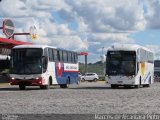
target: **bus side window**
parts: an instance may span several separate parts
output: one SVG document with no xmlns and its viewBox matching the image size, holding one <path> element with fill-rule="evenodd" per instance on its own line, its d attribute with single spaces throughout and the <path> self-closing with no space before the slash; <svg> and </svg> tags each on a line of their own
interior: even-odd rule
<svg viewBox="0 0 160 120">
<path fill-rule="evenodd" d="M 57 60 L 60 61 L 60 52 L 59 54 L 60 51 L 58 49 L 57 54 Z"/>
<path fill-rule="evenodd" d="M 45 56 L 43 56 L 42 59 L 43 71 L 43 73 L 46 72 L 48 64 L 48 58 Z"/>
<path fill-rule="evenodd" d="M 60 51 L 60 61 L 63 62 L 64 61 L 63 56 L 63 51 Z"/>
<path fill-rule="evenodd" d="M 45 48 L 44 51 L 43 56 L 49 57 L 48 56 L 48 48 Z"/>
<path fill-rule="evenodd" d="M 48 49 L 49 57 L 49 61 L 53 61 L 54 60 L 52 48 L 50 48 Z"/>
<path fill-rule="evenodd" d="M 58 51 L 54 49 L 53 48 L 54 60 L 55 61 L 59 60 L 58 57 Z"/>
<path fill-rule="evenodd" d="M 79 62 L 78 61 L 78 56 L 75 52 L 75 63 Z"/>
<path fill-rule="evenodd" d="M 58 60 L 62 62 L 63 62 L 63 53 L 60 49 L 58 52 Z"/>
<path fill-rule="evenodd" d="M 63 58 L 64 62 L 67 62 L 68 60 L 67 56 L 67 52 L 65 51 L 63 51 Z"/>
<path fill-rule="evenodd" d="M 66 55 L 67 59 L 66 57 L 68 63 L 69 61 L 69 56 L 68 51 L 66 51 Z"/>
<path fill-rule="evenodd" d="M 73 62 L 76 63 L 76 56 L 74 52 L 73 55 Z"/>
<path fill-rule="evenodd" d="M 71 63 L 71 52 L 68 52 L 68 62 Z"/>
<path fill-rule="evenodd" d="M 72 55 L 71 59 L 72 58 L 71 62 L 74 63 L 74 54 L 73 51 L 71 55 Z"/>
<path fill-rule="evenodd" d="M 74 63 L 77 63 L 77 55 L 78 54 L 74 53 Z"/>
</svg>

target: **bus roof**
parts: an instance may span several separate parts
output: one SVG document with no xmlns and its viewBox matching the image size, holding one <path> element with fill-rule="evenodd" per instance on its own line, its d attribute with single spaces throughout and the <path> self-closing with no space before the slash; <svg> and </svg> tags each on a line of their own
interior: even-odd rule
<svg viewBox="0 0 160 120">
<path fill-rule="evenodd" d="M 44 47 L 56 48 L 56 47 L 45 45 L 36 45 L 33 44 L 29 45 L 18 45 L 12 48 L 15 48 L 13 49 L 20 48 L 46 48 Z"/>
<path fill-rule="evenodd" d="M 52 46 L 45 45 L 35 44 L 31 44 L 29 45 L 18 45 L 14 47 L 13 48 L 13 49 L 26 48 L 43 48 L 43 49 L 47 47 L 50 48 L 52 48 L 60 50 L 69 51 L 75 52 L 75 51 L 63 49 L 64 48 L 59 48 Z M 76 51 L 76 53 L 77 53 L 77 52 Z"/>
<path fill-rule="evenodd" d="M 140 48 L 144 49 L 144 50 L 152 52 L 152 51 L 145 47 L 135 44 L 115 44 L 111 45 L 108 49 L 108 51 L 115 51 L 119 50 L 126 51 L 136 51 Z"/>
</svg>

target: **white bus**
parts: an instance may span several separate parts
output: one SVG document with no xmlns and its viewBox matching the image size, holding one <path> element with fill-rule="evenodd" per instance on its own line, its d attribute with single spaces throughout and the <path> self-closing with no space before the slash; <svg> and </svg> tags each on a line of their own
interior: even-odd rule
<svg viewBox="0 0 160 120">
<path fill-rule="evenodd" d="M 19 89 L 23 90 L 28 86 L 40 86 L 41 89 L 49 89 L 50 85 L 54 85 L 58 84 L 62 88 L 67 88 L 69 84 L 76 83 L 78 82 L 78 71 L 79 67 L 78 62 L 78 55 L 76 52 L 64 50 L 58 48 L 45 45 L 20 45 L 14 47 L 11 52 L 10 76 L 10 84 L 13 85 L 19 85 Z"/>
<path fill-rule="evenodd" d="M 111 88 L 115 88 L 119 86 L 130 87 L 130 86 L 134 86 L 137 88 L 139 88 L 141 86 L 145 87 L 149 87 L 153 82 L 154 72 L 154 63 L 153 52 L 146 48 L 138 45 L 130 44 L 115 44 L 108 48 L 106 59 L 106 82 L 108 82 L 111 86 Z"/>
</svg>

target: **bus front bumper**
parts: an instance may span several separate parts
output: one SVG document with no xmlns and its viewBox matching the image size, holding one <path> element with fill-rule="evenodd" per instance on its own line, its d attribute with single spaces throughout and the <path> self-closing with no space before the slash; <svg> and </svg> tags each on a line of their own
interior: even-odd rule
<svg viewBox="0 0 160 120">
<path fill-rule="evenodd" d="M 28 86 L 40 86 L 44 84 L 44 80 L 41 78 L 37 79 L 31 79 L 27 80 L 21 79 L 10 79 L 10 85 L 18 85 L 22 84 Z"/>
<path fill-rule="evenodd" d="M 136 85 L 135 78 L 131 76 L 126 76 L 128 77 L 124 76 L 126 77 L 115 77 L 111 76 L 113 77 L 107 77 L 106 81 L 110 84 L 123 85 Z"/>
</svg>

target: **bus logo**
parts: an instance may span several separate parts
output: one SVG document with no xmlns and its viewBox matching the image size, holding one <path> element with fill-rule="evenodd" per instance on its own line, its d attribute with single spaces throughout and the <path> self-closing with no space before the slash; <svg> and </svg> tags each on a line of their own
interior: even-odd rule
<svg viewBox="0 0 160 120">
<path fill-rule="evenodd" d="M 144 75 L 145 67 L 145 63 L 143 62 L 141 62 L 141 75 L 143 76 Z"/>
<path fill-rule="evenodd" d="M 62 76 L 62 64 L 59 62 L 56 66 L 57 73 L 59 78 Z"/>
</svg>

